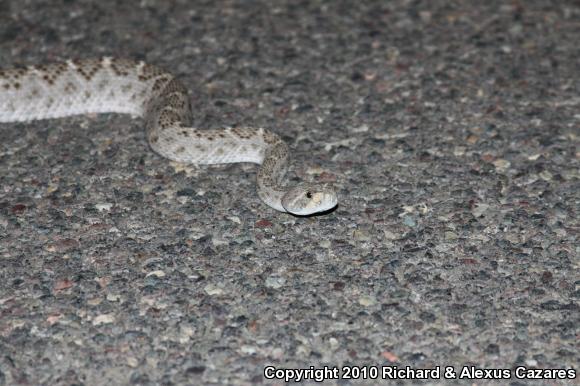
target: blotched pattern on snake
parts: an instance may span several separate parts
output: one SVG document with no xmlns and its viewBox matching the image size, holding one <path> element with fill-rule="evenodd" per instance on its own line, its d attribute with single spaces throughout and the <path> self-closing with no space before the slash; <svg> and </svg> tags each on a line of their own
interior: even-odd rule
<svg viewBox="0 0 580 386">
<path fill-rule="evenodd" d="M 297 215 L 306 215 L 328 211 L 337 205 L 337 195 L 330 186 L 303 183 L 291 188 L 284 187 L 283 180 L 288 165 L 289 149 L 279 136 L 263 128 L 229 128 L 209 130 L 200 130 L 190 126 L 192 113 L 186 88 L 171 74 L 151 65 L 130 60 L 104 58 L 95 60 L 72 61 L 4 70 L 0 70 L 0 122 L 12 122 L 54 118 L 90 113 L 126 113 L 143 118 L 150 147 L 161 155 L 175 161 L 198 164 L 215 164 L 247 162 L 260 164 L 257 176 L 257 193 L 264 203 L 277 210 Z"/>
</svg>

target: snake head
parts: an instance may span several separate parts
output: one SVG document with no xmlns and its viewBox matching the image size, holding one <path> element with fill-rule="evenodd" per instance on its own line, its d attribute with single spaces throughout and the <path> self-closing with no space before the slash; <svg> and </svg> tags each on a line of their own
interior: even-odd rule
<svg viewBox="0 0 580 386">
<path fill-rule="evenodd" d="M 336 193 L 333 188 L 325 185 L 321 185 L 301 184 L 287 191 L 281 201 L 282 205 L 286 211 L 294 215 L 303 216 L 327 211 L 335 207 L 338 201 Z"/>
</svg>

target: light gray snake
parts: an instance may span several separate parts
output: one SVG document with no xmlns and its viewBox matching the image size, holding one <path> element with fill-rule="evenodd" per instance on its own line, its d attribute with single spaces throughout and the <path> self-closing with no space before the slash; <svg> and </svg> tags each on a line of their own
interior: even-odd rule
<svg viewBox="0 0 580 386">
<path fill-rule="evenodd" d="M 337 205 L 337 195 L 332 188 L 323 184 L 317 185 L 303 183 L 291 188 L 284 187 L 282 182 L 288 166 L 289 148 L 279 136 L 263 128 L 229 128 L 209 130 L 201 130 L 190 127 L 192 113 L 186 88 L 171 74 L 151 65 L 130 60 L 104 58 L 95 60 L 72 61 L 4 70 L 0 70 L 0 122 L 12 122 L 64 117 L 72 115 L 91 113 L 125 113 L 144 118 L 148 141 L 152 149 L 161 155 L 175 161 L 198 164 L 216 164 L 246 162 L 261 164 L 257 176 L 257 192 L 262 201 L 276 210 L 297 215 L 306 215 L 328 211 Z"/>
</svg>

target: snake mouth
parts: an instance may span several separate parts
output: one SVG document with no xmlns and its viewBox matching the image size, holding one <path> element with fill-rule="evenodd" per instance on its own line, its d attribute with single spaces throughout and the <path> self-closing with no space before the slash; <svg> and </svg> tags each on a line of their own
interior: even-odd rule
<svg viewBox="0 0 580 386">
<path fill-rule="evenodd" d="M 325 216 L 329 214 L 334 212 L 339 206 L 337 202 L 335 205 L 327 209 L 322 210 L 305 214 L 296 213 L 288 212 L 287 213 L 295 217 L 303 218 L 316 217 L 321 216 Z"/>
</svg>

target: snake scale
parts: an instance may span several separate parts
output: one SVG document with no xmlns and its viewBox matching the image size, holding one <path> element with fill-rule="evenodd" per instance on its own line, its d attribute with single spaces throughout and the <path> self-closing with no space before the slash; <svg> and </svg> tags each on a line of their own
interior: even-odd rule
<svg viewBox="0 0 580 386">
<path fill-rule="evenodd" d="M 171 74 L 155 66 L 139 61 L 104 57 L 100 59 L 69 61 L 64 62 L 0 70 L 0 122 L 18 122 L 54 118 L 91 113 L 124 113 L 140 117 L 144 120 L 147 138 L 152 149 L 159 154 L 174 161 L 198 164 L 216 164 L 246 162 L 260 164 L 257 176 L 257 193 L 263 202 L 276 210 L 297 215 L 307 215 L 328 211 L 337 205 L 337 195 L 330 186 L 302 183 L 290 188 L 285 187 L 283 183 L 289 160 L 289 148 L 279 136 L 264 128 L 228 128 L 208 130 L 201 130 L 191 127 L 192 113 L 187 91 L 183 84 Z"/>
</svg>

